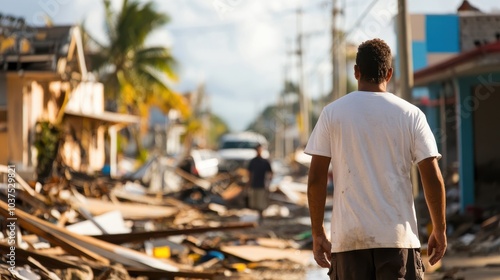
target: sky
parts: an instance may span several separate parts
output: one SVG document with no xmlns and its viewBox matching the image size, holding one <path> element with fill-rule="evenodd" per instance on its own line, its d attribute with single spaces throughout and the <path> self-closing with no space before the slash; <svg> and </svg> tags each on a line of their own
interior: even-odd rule
<svg viewBox="0 0 500 280">
<path fill-rule="evenodd" d="M 297 17 L 296 11 L 300 6 L 303 10 L 302 21 L 304 62 L 305 92 L 310 99 L 327 94 L 331 87 L 331 69 L 329 52 L 332 0 L 154 0 L 157 10 L 168 14 L 172 20 L 148 39 L 149 46 L 160 45 L 170 47 L 179 65 L 177 71 L 181 81 L 171 86 L 179 92 L 194 90 L 202 83 L 209 97 L 211 110 L 225 121 L 233 131 L 243 131 L 266 106 L 277 102 L 285 77 L 296 82 L 298 76 L 297 59 L 292 53 L 296 49 Z M 95 37 L 104 41 L 104 17 L 102 0 L 1 0 L 1 13 L 24 17 L 28 23 L 42 26 L 47 15 L 56 24 L 83 24 Z M 354 0 L 340 0 L 341 6 L 346 8 L 338 25 L 348 32 L 348 41 L 357 44 L 374 37 L 383 38 L 395 51 L 396 43 L 393 18 L 397 11 L 397 0 L 373 0 L 374 5 L 366 16 L 361 17 L 372 1 Z M 407 0 L 409 12 L 430 14 L 454 13 L 463 0 Z M 500 11 L 500 2 L 496 0 L 471 0 L 470 2 L 485 12 Z M 112 0 L 113 5 L 117 10 L 123 1 Z"/>
</svg>

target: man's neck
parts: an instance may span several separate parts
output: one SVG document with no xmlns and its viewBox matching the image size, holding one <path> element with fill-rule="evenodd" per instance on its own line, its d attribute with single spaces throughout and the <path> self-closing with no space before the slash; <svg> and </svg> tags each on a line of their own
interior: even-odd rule
<svg viewBox="0 0 500 280">
<path fill-rule="evenodd" d="M 386 92 L 387 87 L 385 82 L 380 84 L 371 83 L 363 82 L 358 82 L 358 89 L 359 91 L 376 92 Z"/>
</svg>

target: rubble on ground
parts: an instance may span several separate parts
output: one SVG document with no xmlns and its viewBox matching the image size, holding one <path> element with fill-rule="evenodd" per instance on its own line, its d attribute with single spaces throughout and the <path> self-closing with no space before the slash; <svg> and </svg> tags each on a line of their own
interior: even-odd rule
<svg viewBox="0 0 500 280">
<path fill-rule="evenodd" d="M 6 183 L 0 183 L 0 218 L 1 224 L 0 251 L 9 252 L 12 248 L 15 255 L 9 265 L 9 253 L 3 253 L 0 268 L 1 279 L 235 279 L 302 279 L 306 268 L 312 264 L 310 226 L 297 222 L 296 218 L 308 215 L 305 203 L 305 185 L 285 176 L 273 185 L 271 197 L 271 205 L 265 212 L 264 224 L 257 225 L 257 212 L 246 208 L 245 189 L 241 169 L 233 174 L 222 173 L 207 180 L 196 177 L 179 169 L 170 169 L 170 174 L 180 177 L 183 185 L 179 188 L 170 188 L 161 182 L 153 192 L 147 182 L 135 180 L 133 176 L 114 179 L 103 176 L 90 176 L 64 168 L 59 174 L 43 184 L 36 182 L 25 182 L 20 176 L 16 175 L 15 204 L 9 204 L 10 186 Z M 0 182 L 8 182 L 7 167 L 0 165 Z M 147 177 L 144 172 L 135 178 Z"/>
<path fill-rule="evenodd" d="M 164 176 L 152 176 L 150 169 L 156 162 L 148 162 L 144 167 L 129 175 L 114 179 L 106 176 L 91 176 L 63 168 L 58 175 L 42 184 L 38 182 L 26 182 L 16 174 L 15 205 L 10 204 L 7 166 L 0 166 L 0 249 L 2 253 L 0 265 L 0 279 L 249 279 L 305 279 L 308 271 L 316 267 L 311 252 L 312 240 L 308 216 L 306 193 L 306 178 L 307 167 L 296 161 L 291 173 L 279 174 L 270 187 L 270 205 L 264 212 L 265 219 L 262 225 L 257 224 L 258 213 L 246 207 L 245 190 L 245 171 L 240 169 L 232 173 L 221 173 L 211 178 L 203 179 L 173 167 L 157 165 L 154 170 L 162 170 Z M 447 255 L 486 256 L 500 254 L 500 215 L 498 209 L 469 209 L 467 215 L 458 214 L 454 202 L 448 204 L 449 244 Z M 438 269 L 437 275 L 453 273 L 458 267 L 428 267 L 427 273 Z M 421 240 L 426 240 L 429 229 L 422 227 Z"/>
</svg>

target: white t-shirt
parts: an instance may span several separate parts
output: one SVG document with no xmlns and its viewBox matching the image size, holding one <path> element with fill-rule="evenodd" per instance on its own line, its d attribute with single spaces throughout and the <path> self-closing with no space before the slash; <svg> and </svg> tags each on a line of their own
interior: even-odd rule
<svg viewBox="0 0 500 280">
<path fill-rule="evenodd" d="M 441 157 L 437 149 L 436 142 L 424 115 L 417 107 L 391 93 L 355 91 L 328 105 L 324 108 L 305 148 L 305 154 L 331 157 L 334 186 L 333 208 L 331 224 L 332 252 L 339 252 L 362 249 L 379 248 L 420 248 L 410 175 L 411 165 L 429 157 Z"/>
</svg>

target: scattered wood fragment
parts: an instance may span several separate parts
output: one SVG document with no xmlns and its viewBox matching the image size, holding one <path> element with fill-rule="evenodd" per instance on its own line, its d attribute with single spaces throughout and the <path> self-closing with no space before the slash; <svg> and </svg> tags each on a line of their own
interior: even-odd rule
<svg viewBox="0 0 500 280">
<path fill-rule="evenodd" d="M 31 256 L 29 256 L 28 259 L 29 263 L 34 266 L 38 268 L 41 272 L 44 277 L 44 278 L 52 280 L 61 280 L 56 274 L 50 271 L 43 265 Z"/>
<path fill-rule="evenodd" d="M 485 220 L 481 225 L 482 229 L 486 230 L 490 230 L 499 228 L 500 226 L 500 214 L 496 215 L 495 215 Z"/>
</svg>

